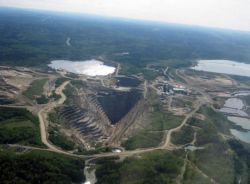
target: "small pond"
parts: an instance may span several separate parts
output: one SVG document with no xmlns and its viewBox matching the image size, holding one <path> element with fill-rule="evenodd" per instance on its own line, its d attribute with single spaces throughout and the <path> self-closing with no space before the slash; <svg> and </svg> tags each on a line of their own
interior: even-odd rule
<svg viewBox="0 0 250 184">
<path fill-rule="evenodd" d="M 123 76 L 125 77 L 116 77 L 117 81 L 117 85 L 119 86 L 126 87 L 137 87 L 141 82 L 140 80 L 134 77 L 127 77 Z"/>
</svg>

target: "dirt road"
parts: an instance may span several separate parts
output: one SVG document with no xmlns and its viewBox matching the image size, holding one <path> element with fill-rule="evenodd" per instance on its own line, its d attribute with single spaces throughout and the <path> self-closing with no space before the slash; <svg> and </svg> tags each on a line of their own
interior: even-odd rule
<svg viewBox="0 0 250 184">
<path fill-rule="evenodd" d="M 144 82 L 144 90 L 143 95 L 145 100 L 147 98 L 148 88 L 148 83 L 146 79 Z"/>
<path fill-rule="evenodd" d="M 40 128 L 41 140 L 48 148 L 54 151 L 65 154 L 65 151 L 63 151 L 59 148 L 55 146 L 48 141 L 48 135 L 47 128 L 48 124 L 47 117 L 48 112 L 49 112 L 53 109 L 59 105 L 63 104 L 66 99 L 66 97 L 63 91 L 65 88 L 69 83 L 69 81 L 65 81 L 62 85 L 57 88 L 55 92 L 56 94 L 61 95 L 61 98 L 57 101 L 49 103 L 48 105 L 43 108 L 38 112 L 38 116 L 40 124 Z"/>
<path fill-rule="evenodd" d="M 66 95 L 62 92 L 69 83 L 69 81 L 66 81 L 60 86 L 56 89 L 55 93 L 61 96 L 61 97 L 58 101 L 52 102 L 43 107 L 38 113 L 38 115 L 40 123 L 41 139 L 44 144 L 49 148 L 47 149 L 38 148 L 32 147 L 25 147 L 23 148 L 32 149 L 40 149 L 63 154 L 72 156 L 86 159 L 89 158 L 97 158 L 115 156 L 120 156 L 124 157 L 131 156 L 135 154 L 139 154 L 149 152 L 156 150 L 170 150 L 179 149 L 182 147 L 171 147 L 171 139 L 172 133 L 180 130 L 186 123 L 199 109 L 205 102 L 207 100 L 201 99 L 199 102 L 196 106 L 195 109 L 188 114 L 186 116 L 182 122 L 178 127 L 166 131 L 165 135 L 165 139 L 164 139 L 162 144 L 157 147 L 148 148 L 129 151 L 125 151 L 120 153 L 112 153 L 114 152 L 103 153 L 91 155 L 78 155 L 65 151 L 62 150 L 54 145 L 48 141 L 48 136 L 47 127 L 48 125 L 47 116 L 50 111 L 56 107 L 62 104 L 63 104 L 66 99 Z M 16 146 L 21 146 L 22 148 L 21 144 Z"/>
<path fill-rule="evenodd" d="M 115 76 L 117 77 L 119 74 L 120 66 L 119 62 L 115 71 Z"/>
<path fill-rule="evenodd" d="M 203 104 L 204 103 L 199 102 L 198 106 L 197 104 L 195 108 L 195 109 L 188 114 L 186 116 L 182 122 L 178 127 L 171 129 L 170 130 L 166 132 L 166 136 L 165 136 L 166 138 L 164 144 L 162 145 L 162 149 L 166 149 L 170 147 L 171 141 L 171 137 L 173 132 L 176 132 L 180 130 L 187 122 L 199 109 Z"/>
</svg>

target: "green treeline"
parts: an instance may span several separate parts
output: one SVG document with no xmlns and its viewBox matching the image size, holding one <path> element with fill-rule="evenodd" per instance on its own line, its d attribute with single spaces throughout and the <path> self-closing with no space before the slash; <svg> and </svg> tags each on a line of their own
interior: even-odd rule
<svg viewBox="0 0 250 184">
<path fill-rule="evenodd" d="M 181 152 L 175 152 L 159 151 L 155 151 L 149 153 L 143 154 L 137 157 L 132 157 L 126 158 L 123 162 L 119 161 L 115 161 L 108 159 L 103 159 L 97 162 L 97 166 L 96 175 L 98 179 L 97 184 L 113 184 L 117 183 L 122 184 L 130 184 L 134 183 L 139 184 L 166 184 L 175 183 L 175 179 L 178 175 L 183 164 L 183 159 L 184 154 Z"/>
<path fill-rule="evenodd" d="M 26 153 L 20 154 L 15 153 L 9 150 L 3 151 L 1 148 L 0 155 L 0 172 L 1 170 L 0 178 L 1 184 L 37 184 L 61 184 L 82 183 L 84 180 L 83 170 L 84 168 L 84 164 L 83 160 L 78 159 L 66 156 L 48 152 L 44 151 L 34 151 Z"/>
<path fill-rule="evenodd" d="M 10 108 L 0 108 L 0 143 L 3 144 L 14 144 L 18 143 L 32 145 L 36 145 L 41 146 L 43 145 L 40 139 L 40 135 L 39 124 L 38 118 L 33 115 L 28 111 L 26 109 Z"/>
<path fill-rule="evenodd" d="M 151 23 L 123 21 L 114 20 L 84 16 L 71 16 L 49 13 L 35 12 L 13 9 L 6 9 L 2 8 L 0 11 L 0 44 L 0 64 L 33 66 L 36 65 L 44 65 L 54 59 L 62 59 L 79 60 L 95 58 L 102 56 L 107 59 L 131 65 L 140 68 L 148 63 L 161 62 L 169 62 L 171 66 L 178 60 L 186 60 L 203 58 L 210 59 L 228 59 L 249 62 L 250 58 L 249 52 L 250 44 L 250 38 L 248 34 L 230 31 L 182 26 L 167 24 L 164 25 Z M 71 40 L 71 47 L 67 46 L 66 41 L 70 36 Z M 122 52 L 129 52 L 129 55 L 121 55 Z M 50 17 L 44 21 L 44 17 Z"/>
</svg>

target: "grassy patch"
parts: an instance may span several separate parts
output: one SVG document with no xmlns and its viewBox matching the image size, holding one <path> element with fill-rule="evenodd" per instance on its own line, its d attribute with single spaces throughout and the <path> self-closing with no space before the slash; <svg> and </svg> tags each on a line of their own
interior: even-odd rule
<svg viewBox="0 0 250 184">
<path fill-rule="evenodd" d="M 43 92 L 43 88 L 48 79 L 40 79 L 33 81 L 26 91 L 23 92 L 23 95 L 27 97 L 32 100 L 34 100 L 36 97 L 40 97 L 41 96 Z"/>
<path fill-rule="evenodd" d="M 135 67 L 135 66 L 127 64 L 123 64 L 121 68 L 121 74 L 128 75 L 139 74 L 139 73 L 143 75 L 144 79 L 149 80 L 153 80 L 158 76 L 159 76 L 158 72 L 156 71 L 144 68 Z"/>
<path fill-rule="evenodd" d="M 156 184 L 175 183 L 175 179 L 180 172 L 181 166 L 183 165 L 183 161 L 182 157 L 184 153 L 180 152 L 155 151 L 145 154 L 143 154 L 138 157 L 130 157 L 126 159 L 122 162 L 117 162 L 110 160 L 106 160 L 100 165 L 98 165 L 96 172 L 97 180 L 98 178 L 97 184 L 108 184 L 112 183 L 129 184 Z"/>
<path fill-rule="evenodd" d="M 131 150 L 139 148 L 155 147 L 156 146 L 160 143 L 163 137 L 163 132 L 151 132 L 144 130 L 141 131 L 137 133 L 133 136 L 132 136 L 122 143 L 122 147 L 123 145 L 127 150 Z"/>
<path fill-rule="evenodd" d="M 159 145 L 163 139 L 164 131 L 169 129 L 174 128 L 181 124 L 183 118 L 181 117 L 175 116 L 170 113 L 168 114 L 161 112 L 157 110 L 158 111 L 155 111 L 151 114 L 150 119 L 151 123 L 144 129 L 138 132 L 134 135 L 130 137 L 125 141 L 122 144 L 126 149 L 131 150 L 139 148 L 155 147 Z"/>
<path fill-rule="evenodd" d="M 72 87 L 72 85 L 67 85 L 63 92 L 66 96 L 67 98 L 65 102 L 63 103 L 67 105 L 74 104 L 74 98 L 75 88 Z"/>
<path fill-rule="evenodd" d="M 163 138 L 164 132 L 164 130 L 166 130 L 174 128 L 181 124 L 183 117 L 176 116 L 171 113 L 169 113 L 163 112 L 158 96 L 154 93 L 152 93 L 147 101 L 148 104 L 154 108 L 153 112 L 150 112 L 149 117 L 149 122 L 150 122 L 146 127 L 130 137 L 125 141 L 122 144 L 125 148 L 130 150 L 140 148 L 154 147 L 158 146 L 161 142 Z"/>
<path fill-rule="evenodd" d="M 183 119 L 183 117 L 173 115 L 172 113 L 164 113 L 160 111 L 156 111 L 151 114 L 151 116 L 152 122 L 148 128 L 151 130 L 158 131 L 166 130 L 174 128 L 180 125 Z"/>
<path fill-rule="evenodd" d="M 179 82 L 182 83 L 186 84 L 186 81 L 184 80 L 176 74 L 176 70 L 171 68 L 169 70 L 169 74 L 174 80 Z"/>
<path fill-rule="evenodd" d="M 192 102 L 188 100 L 182 99 L 184 98 L 181 99 L 177 98 L 173 98 L 172 105 L 172 106 L 180 108 L 192 108 Z"/>
<path fill-rule="evenodd" d="M 39 123 L 38 118 L 32 115 L 31 113 L 24 109 L 6 108 L 0 108 L 0 143 L 3 144 L 12 144 L 19 143 L 29 145 L 35 145 L 42 146 L 43 144 L 41 143 L 40 136 Z"/>
<path fill-rule="evenodd" d="M 0 168 L 1 172 L 0 175 L 0 179 L 2 184 L 16 183 L 23 184 L 52 183 L 68 184 L 75 183 L 80 183 L 84 181 L 84 177 L 83 172 L 84 164 L 82 160 L 75 158 L 63 155 L 45 151 L 33 151 L 26 153 L 20 154 L 13 151 L 0 149 Z"/>
</svg>

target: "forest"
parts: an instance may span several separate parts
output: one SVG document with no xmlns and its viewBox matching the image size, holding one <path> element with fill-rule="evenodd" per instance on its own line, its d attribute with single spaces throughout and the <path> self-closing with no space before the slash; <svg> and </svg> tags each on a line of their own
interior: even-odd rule
<svg viewBox="0 0 250 184">
<path fill-rule="evenodd" d="M 101 57 L 103 59 L 109 61 L 114 61 L 139 67 L 144 66 L 148 63 L 163 62 L 168 63 L 179 63 L 175 61 L 188 61 L 202 58 L 209 59 L 228 59 L 246 62 L 250 62 L 250 36 L 248 33 L 224 30 L 172 24 L 155 23 L 149 22 L 107 18 L 101 17 L 78 14 L 66 14 L 51 12 L 26 10 L 6 8 L 0 8 L 0 64 L 27 66 L 44 66 L 54 59 L 59 59 L 82 60 Z M 67 45 L 66 40 L 70 37 L 70 45 Z M 124 55 L 125 52 L 129 54 Z"/>
<path fill-rule="evenodd" d="M 0 179 L 1 183 L 5 183 L 32 184 L 47 183 L 54 184 L 58 183 L 63 184 L 80 183 L 84 181 L 83 169 L 84 167 L 84 161 L 79 159 L 53 153 L 45 151 L 34 151 L 23 153 L 18 153 L 12 150 L 5 150 L 1 149 L 0 154 L 0 168 L 1 172 Z"/>
</svg>

